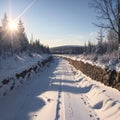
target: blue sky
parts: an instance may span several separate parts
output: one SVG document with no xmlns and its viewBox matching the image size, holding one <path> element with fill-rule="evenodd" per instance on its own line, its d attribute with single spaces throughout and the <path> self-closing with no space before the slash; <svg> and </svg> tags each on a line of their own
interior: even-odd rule
<svg viewBox="0 0 120 120">
<path fill-rule="evenodd" d="M 14 19 L 20 16 L 24 24 L 25 28 L 28 38 L 31 38 L 32 34 L 35 39 L 39 38 L 40 39 L 42 43 L 47 44 L 51 47 L 65 45 L 83 45 L 89 40 L 93 42 L 95 42 L 96 35 L 98 30 L 92 23 L 96 21 L 96 14 L 94 10 L 89 7 L 89 4 L 91 0 L 0 0 L 0 19 L 2 19 L 5 12 L 9 15 L 11 14 L 12 18 Z"/>
</svg>

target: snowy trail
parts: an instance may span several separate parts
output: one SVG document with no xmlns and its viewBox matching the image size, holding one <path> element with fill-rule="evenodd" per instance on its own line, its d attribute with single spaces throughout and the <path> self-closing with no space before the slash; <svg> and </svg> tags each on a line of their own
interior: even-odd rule
<svg viewBox="0 0 120 120">
<path fill-rule="evenodd" d="M 100 102 L 98 98 L 97 104 L 94 97 L 94 103 L 91 98 L 92 97 L 101 95 L 100 92 L 105 96 L 101 96 L 107 99 L 105 95 L 104 94 L 105 90 L 102 92 L 89 80 L 84 75 L 78 74 L 76 70 L 71 66 L 69 64 L 66 60 L 59 58 L 55 58 L 54 62 L 50 64 L 51 65 L 46 68 L 44 68 L 43 72 L 41 72 L 31 77 L 29 81 L 28 81 L 23 85 L 19 87 L 7 96 L 0 99 L 0 120 L 102 120 L 105 118 L 101 111 L 103 111 L 98 110 L 102 108 L 101 100 Z M 116 115 L 115 118 L 119 117 L 120 113 L 119 109 Z M 105 108 L 107 112 L 110 113 L 109 110 L 107 111 L 107 107 L 108 109 L 110 105 L 108 106 L 106 104 Z M 115 110 L 120 108 L 119 103 L 118 103 L 116 108 Z M 91 90 L 93 90 L 96 89 L 96 92 Z M 111 116 L 109 120 L 112 120 Z M 97 95 L 97 91 L 99 92 Z M 103 108 L 104 110 L 104 105 Z"/>
<path fill-rule="evenodd" d="M 91 115 L 90 117 L 88 109 L 85 106 L 82 100 L 81 99 L 81 93 L 79 87 L 77 87 L 77 80 L 76 82 L 74 75 L 75 77 L 73 70 L 72 71 L 70 65 L 63 60 L 61 63 L 61 66 L 59 68 L 59 74 L 61 74 L 60 78 L 61 77 L 62 77 L 61 82 L 61 93 L 62 95 L 60 108 L 61 110 L 59 119 L 62 120 L 91 120 Z M 63 111 L 63 115 L 62 113 Z"/>
</svg>

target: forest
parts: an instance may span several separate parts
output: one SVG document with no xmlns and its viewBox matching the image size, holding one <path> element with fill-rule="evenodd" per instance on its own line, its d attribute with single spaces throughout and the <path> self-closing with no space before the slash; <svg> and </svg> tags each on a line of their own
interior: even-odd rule
<svg viewBox="0 0 120 120">
<path fill-rule="evenodd" d="M 39 39 L 35 40 L 30 40 L 28 39 L 26 34 L 25 31 L 24 24 L 20 18 L 16 26 L 12 23 L 10 23 L 10 21 L 6 13 L 5 13 L 3 18 L 2 21 L 2 25 L 0 27 L 0 56 L 3 56 L 5 58 L 9 56 L 12 56 L 14 54 L 20 54 L 24 52 L 28 53 L 29 54 L 34 53 L 38 53 L 40 54 L 45 53 L 49 53 L 49 47 L 47 46 L 43 46 L 45 45 L 41 44 Z"/>
</svg>

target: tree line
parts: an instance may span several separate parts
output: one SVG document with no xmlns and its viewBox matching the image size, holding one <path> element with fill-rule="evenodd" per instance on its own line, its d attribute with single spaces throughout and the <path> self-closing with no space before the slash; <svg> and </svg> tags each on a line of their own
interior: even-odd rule
<svg viewBox="0 0 120 120">
<path fill-rule="evenodd" d="M 107 36 L 104 35 L 104 31 L 101 27 L 100 30 L 98 33 L 98 34 L 97 38 L 96 38 L 98 42 L 96 43 L 98 44 L 95 44 L 89 41 L 87 45 L 86 43 L 84 46 L 84 53 L 85 55 L 89 54 L 93 54 L 98 56 L 99 55 L 109 54 L 109 55 L 113 53 L 116 53 L 117 55 L 118 51 L 118 37 L 115 31 L 111 29 L 107 31 Z"/>
<path fill-rule="evenodd" d="M 22 20 L 19 20 L 17 24 L 17 29 L 15 30 L 10 30 L 8 24 L 9 26 L 9 20 L 7 14 L 5 13 L 3 18 L 2 21 L 2 25 L 0 27 L 0 56 L 2 56 L 6 57 L 14 54 L 17 54 L 25 52 L 30 53 L 32 52 L 37 53 L 49 53 L 49 47 L 47 46 L 43 46 L 45 45 L 41 44 L 39 39 L 35 40 L 29 42 L 29 41 L 25 32 L 25 28 L 24 28 Z"/>
<path fill-rule="evenodd" d="M 95 17 L 97 17 L 99 22 L 94 24 L 96 25 L 96 26 L 101 28 L 102 29 L 106 29 L 110 31 L 110 34 L 112 34 L 111 31 L 114 32 L 116 37 L 117 37 L 117 41 L 118 55 L 119 61 L 120 59 L 120 0 L 92 0 L 91 4 L 90 2 L 91 7 L 95 8 L 96 12 L 97 12 L 97 16 Z M 112 48 L 114 46 L 114 42 L 113 44 Z M 110 45 L 111 43 L 111 42 L 109 43 Z M 107 38 L 110 39 L 112 38 Z M 111 41 L 113 42 L 114 40 Z"/>
<path fill-rule="evenodd" d="M 84 47 L 82 46 L 76 46 L 72 45 L 74 46 L 69 45 L 67 46 L 62 46 L 51 48 L 50 51 L 52 54 L 82 54 L 84 51 Z"/>
</svg>

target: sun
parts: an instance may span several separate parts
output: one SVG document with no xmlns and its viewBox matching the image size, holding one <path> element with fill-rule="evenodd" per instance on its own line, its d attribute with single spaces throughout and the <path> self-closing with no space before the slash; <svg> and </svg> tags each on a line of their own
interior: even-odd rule
<svg viewBox="0 0 120 120">
<path fill-rule="evenodd" d="M 9 21 L 8 25 L 8 29 L 11 31 L 16 31 L 17 29 L 17 23 L 14 21 Z"/>
</svg>

